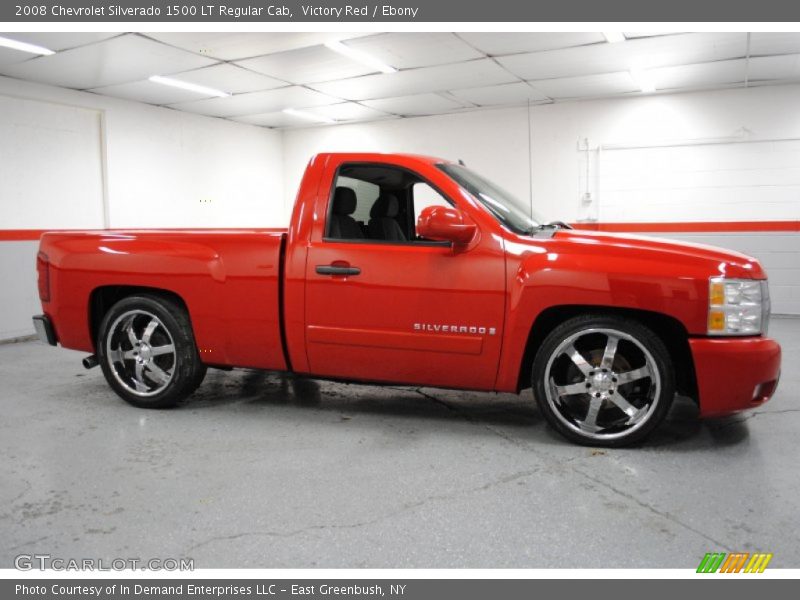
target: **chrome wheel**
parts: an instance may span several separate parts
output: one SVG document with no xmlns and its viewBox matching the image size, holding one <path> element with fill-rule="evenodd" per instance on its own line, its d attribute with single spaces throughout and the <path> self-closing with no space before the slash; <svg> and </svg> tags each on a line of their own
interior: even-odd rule
<svg viewBox="0 0 800 600">
<path fill-rule="evenodd" d="M 173 338 L 160 319 L 153 314 L 144 310 L 131 310 L 120 315 L 113 323 L 106 338 L 106 356 L 110 370 L 118 382 L 128 391 L 136 396 L 147 397 L 156 395 L 163 391 L 172 380 L 176 364 L 176 354 Z"/>
<path fill-rule="evenodd" d="M 607 328 L 589 328 L 574 333 L 561 342 L 551 354 L 546 365 L 544 387 L 547 403 L 558 420 L 582 437 L 602 441 L 612 440 L 628 436 L 645 424 L 654 413 L 661 394 L 661 379 L 656 362 L 649 350 L 633 336 L 619 330 Z"/>
</svg>

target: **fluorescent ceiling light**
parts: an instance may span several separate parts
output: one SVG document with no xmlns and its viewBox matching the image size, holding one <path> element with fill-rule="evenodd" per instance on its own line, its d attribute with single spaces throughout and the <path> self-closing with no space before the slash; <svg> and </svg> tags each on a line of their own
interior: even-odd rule
<svg viewBox="0 0 800 600">
<path fill-rule="evenodd" d="M 47 48 L 40 46 L 19 41 L 3 37 L 0 37 L 0 46 L 5 47 L 24 52 L 46 56 L 55 54 L 55 52 Z"/>
<path fill-rule="evenodd" d="M 337 122 L 335 120 L 330 118 L 291 108 L 287 108 L 282 111 L 283 113 L 302 119 L 319 123 L 334 124 Z"/>
<path fill-rule="evenodd" d="M 325 44 L 326 47 L 351 59 L 373 68 L 384 73 L 393 73 L 398 70 L 383 63 L 377 59 L 361 51 L 346 45 L 339 41 L 332 41 Z"/>
<path fill-rule="evenodd" d="M 227 97 L 231 95 L 230 93 L 199 85 L 171 78 L 159 76 L 151 76 L 149 79 L 151 82 L 182 89 L 194 92 L 199 94 L 218 97 Z"/>
<path fill-rule="evenodd" d="M 655 91 L 655 83 L 651 75 L 648 71 L 639 69 L 631 69 L 630 74 L 635 84 L 645 93 L 651 93 Z"/>
<path fill-rule="evenodd" d="M 626 40 L 625 36 L 620 32 L 603 32 L 603 34 L 606 39 L 608 43 L 617 43 L 622 42 Z"/>
</svg>

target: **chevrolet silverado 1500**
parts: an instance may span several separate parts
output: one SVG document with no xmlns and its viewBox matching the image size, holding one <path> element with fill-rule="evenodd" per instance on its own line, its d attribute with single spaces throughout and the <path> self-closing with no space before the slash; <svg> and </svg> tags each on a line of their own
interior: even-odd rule
<svg viewBox="0 0 800 600">
<path fill-rule="evenodd" d="M 780 371 L 780 346 L 766 335 L 770 307 L 766 275 L 755 259 L 727 250 L 662 240 L 575 230 L 562 223 L 542 223 L 505 191 L 460 164 L 422 156 L 378 154 L 320 154 L 311 159 L 301 182 L 289 229 L 183 230 L 114 230 L 44 233 L 37 262 L 42 313 L 33 320 L 42 340 L 91 353 L 83 365 L 99 365 L 113 391 L 138 407 L 169 407 L 191 394 L 201 383 L 208 367 L 279 370 L 341 380 L 512 392 L 530 388 L 547 422 L 569 439 L 584 444 L 617 446 L 643 440 L 664 418 L 677 393 L 694 398 L 702 416 L 722 415 L 758 406 L 774 394 Z"/>
</svg>

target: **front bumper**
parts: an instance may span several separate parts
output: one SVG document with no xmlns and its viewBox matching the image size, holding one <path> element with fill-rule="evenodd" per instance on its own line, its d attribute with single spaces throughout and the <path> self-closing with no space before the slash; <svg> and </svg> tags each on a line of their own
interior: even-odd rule
<svg viewBox="0 0 800 600">
<path fill-rule="evenodd" d="M 57 338 L 51 320 L 45 315 L 38 315 L 33 317 L 33 324 L 39 340 L 52 346 L 57 345 Z"/>
<path fill-rule="evenodd" d="M 776 390 L 780 374 L 781 348 L 775 340 L 764 337 L 743 337 L 739 338 L 690 338 L 689 342 L 694 361 L 699 397 L 700 414 L 704 417 L 717 417 L 756 407 L 770 399 Z"/>
</svg>

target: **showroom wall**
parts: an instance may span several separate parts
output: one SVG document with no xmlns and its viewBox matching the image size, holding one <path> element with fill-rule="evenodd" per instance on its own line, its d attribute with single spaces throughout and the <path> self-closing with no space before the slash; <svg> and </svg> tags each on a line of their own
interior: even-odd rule
<svg viewBox="0 0 800 600">
<path fill-rule="evenodd" d="M 281 135 L 276 131 L 100 96 L 0 77 L 0 219 L 2 234 L 0 241 L 0 306 L 0 340 L 31 334 L 30 316 L 39 311 L 34 268 L 38 231 L 50 228 L 153 227 L 198 227 L 273 226 L 281 223 L 282 215 L 271 207 L 280 206 L 283 199 Z"/>
<path fill-rule="evenodd" d="M 527 201 L 532 191 L 534 209 L 546 218 L 573 221 L 592 219 L 612 224 L 611 228 L 721 245 L 757 256 L 769 271 L 775 313 L 800 314 L 800 89 L 797 85 L 646 96 L 533 106 L 530 111 L 521 107 L 351 125 L 286 131 L 284 135 L 285 167 L 285 215 L 291 209 L 293 194 L 308 157 L 315 152 L 353 149 L 426 153 L 453 159 L 459 158 Z M 529 121 L 532 146 L 528 153 Z M 689 226 L 675 221 L 695 221 Z M 725 222 L 740 221 L 734 228 Z"/>
</svg>

